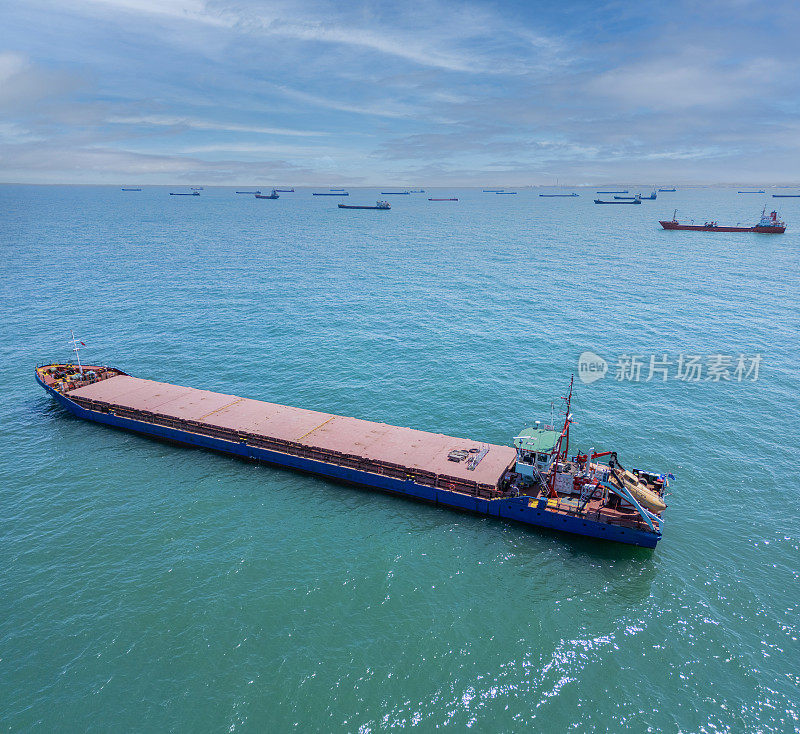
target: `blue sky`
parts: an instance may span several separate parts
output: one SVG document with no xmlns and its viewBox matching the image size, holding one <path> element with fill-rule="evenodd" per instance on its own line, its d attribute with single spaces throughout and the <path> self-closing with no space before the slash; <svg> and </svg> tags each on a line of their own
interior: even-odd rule
<svg viewBox="0 0 800 734">
<path fill-rule="evenodd" d="M 446 2 L 270 2 L 247 0 L 0 0 L 0 181 L 44 183 L 370 184 L 445 185 L 588 183 L 623 181 L 684 183 L 800 181 L 800 55 L 797 50 L 800 3 L 715 2 Z"/>
</svg>

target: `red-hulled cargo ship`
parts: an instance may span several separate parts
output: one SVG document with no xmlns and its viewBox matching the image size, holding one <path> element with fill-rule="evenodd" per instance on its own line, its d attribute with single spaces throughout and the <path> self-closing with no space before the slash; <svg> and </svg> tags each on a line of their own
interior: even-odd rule
<svg viewBox="0 0 800 734">
<path fill-rule="evenodd" d="M 664 501 L 668 480 L 663 474 L 621 468 L 614 452 L 594 452 L 568 457 L 571 391 L 565 400 L 566 416 L 562 430 L 549 425 L 526 429 L 514 439 L 514 448 L 291 407 L 133 377 L 114 367 L 82 365 L 78 357 L 77 364 L 58 363 L 36 366 L 35 379 L 61 406 L 80 418 L 181 444 L 208 449 L 476 513 L 607 540 L 653 548 L 662 536 Z M 603 456 L 611 457 L 605 465 L 596 460 Z"/>
<path fill-rule="evenodd" d="M 786 228 L 785 222 L 778 219 L 778 213 L 774 210 L 768 215 L 764 209 L 760 220 L 756 225 L 748 227 L 720 225 L 716 222 L 706 222 L 702 225 L 688 224 L 680 224 L 676 218 L 676 210 L 673 215 L 673 220 L 669 221 L 659 221 L 663 228 L 669 230 L 684 230 L 718 232 L 736 232 L 775 233 L 784 233 Z"/>
</svg>

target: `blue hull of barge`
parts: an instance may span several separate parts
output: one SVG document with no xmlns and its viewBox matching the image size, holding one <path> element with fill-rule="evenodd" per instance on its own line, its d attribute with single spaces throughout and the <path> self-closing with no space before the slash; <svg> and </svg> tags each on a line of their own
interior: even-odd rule
<svg viewBox="0 0 800 734">
<path fill-rule="evenodd" d="M 207 449 L 334 479 L 461 510 L 590 537 L 654 549 L 661 536 L 640 530 L 601 523 L 580 517 L 568 516 L 529 506 L 529 497 L 486 499 L 373 473 L 267 450 L 244 443 L 225 440 L 91 410 L 82 407 L 41 381 L 37 373 L 36 380 L 61 406 L 79 418 L 156 438 L 189 446 Z"/>
</svg>

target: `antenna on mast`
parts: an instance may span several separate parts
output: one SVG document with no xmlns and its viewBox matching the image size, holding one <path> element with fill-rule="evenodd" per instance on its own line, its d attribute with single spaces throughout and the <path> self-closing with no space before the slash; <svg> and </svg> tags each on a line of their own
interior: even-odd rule
<svg viewBox="0 0 800 734">
<path fill-rule="evenodd" d="M 79 355 L 80 345 L 85 347 L 85 344 L 76 338 L 73 330 L 71 328 L 71 337 L 72 349 L 75 353 L 78 364 L 80 374 L 83 375 L 83 370 Z"/>
</svg>

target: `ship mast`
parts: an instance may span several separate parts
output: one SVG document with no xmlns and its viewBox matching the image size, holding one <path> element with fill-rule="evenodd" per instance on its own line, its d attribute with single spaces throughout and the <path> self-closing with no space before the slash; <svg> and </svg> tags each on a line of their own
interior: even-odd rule
<svg viewBox="0 0 800 734">
<path fill-rule="evenodd" d="M 555 486 L 556 475 L 558 472 L 558 466 L 559 462 L 566 458 L 569 446 L 569 428 L 572 421 L 571 406 L 574 379 L 574 375 L 571 375 L 570 386 L 568 396 L 560 398 L 566 402 L 565 418 L 563 427 L 557 442 L 556 456 L 553 462 L 548 484 L 549 493 L 550 498 L 557 497 Z"/>
<path fill-rule="evenodd" d="M 76 338 L 73 330 L 71 330 L 71 334 L 72 338 L 71 341 L 72 345 L 72 349 L 75 353 L 78 364 L 80 374 L 83 375 L 83 370 L 79 355 L 80 345 L 84 344 Z"/>
</svg>

